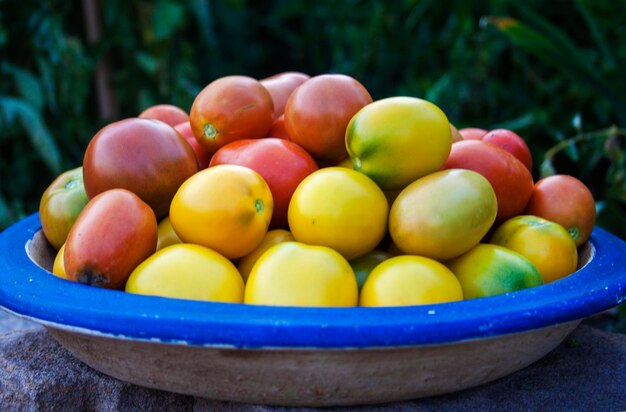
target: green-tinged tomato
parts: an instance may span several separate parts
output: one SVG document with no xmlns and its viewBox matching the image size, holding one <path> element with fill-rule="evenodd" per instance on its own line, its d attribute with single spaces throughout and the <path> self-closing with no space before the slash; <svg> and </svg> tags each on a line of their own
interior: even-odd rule
<svg viewBox="0 0 626 412">
<path fill-rule="evenodd" d="M 403 253 L 429 257 L 437 260 L 454 258 L 471 249 L 487 234 L 495 219 L 497 211 L 497 203 L 495 193 L 487 179 L 475 172 L 467 170 L 457 169 L 436 172 L 419 179 L 403 189 L 392 205 L 389 217 L 389 232 L 394 243 Z"/>
<path fill-rule="evenodd" d="M 459 280 L 462 287 L 465 299 L 484 297 L 520 290 L 544 284 L 541 274 L 532 262 L 520 254 L 500 246 L 489 244 L 479 244 L 468 252 L 446 263 Z"/>
<path fill-rule="evenodd" d="M 367 278 L 373 269 L 382 262 L 392 257 L 391 254 L 384 251 L 374 250 L 367 254 L 349 261 L 350 264 L 355 273 L 359 289 L 361 289 Z"/>
<path fill-rule="evenodd" d="M 490 238 L 490 242 L 513 250 L 528 258 L 537 268 L 541 274 L 545 284 L 562 278 L 572 273 L 576 270 L 578 259 L 577 248 L 574 240 L 567 231 L 559 224 L 533 215 L 522 215 L 511 218 L 498 227 Z"/>
<path fill-rule="evenodd" d="M 41 198 L 39 209 L 41 223 L 43 232 L 51 245 L 57 250 L 63 245 L 71 228 L 88 201 L 83 182 L 82 166 L 67 171 L 58 176 L 48 187 L 44 192 Z"/>
<path fill-rule="evenodd" d="M 353 117 L 348 125 L 345 136 L 346 147 L 355 169 L 365 174 L 376 182 L 384 190 L 400 189 L 421 177 L 441 169 L 451 150 L 452 139 L 450 125 L 446 116 L 437 106 L 425 100 L 412 97 L 393 97 L 379 100 L 365 106 Z"/>
</svg>

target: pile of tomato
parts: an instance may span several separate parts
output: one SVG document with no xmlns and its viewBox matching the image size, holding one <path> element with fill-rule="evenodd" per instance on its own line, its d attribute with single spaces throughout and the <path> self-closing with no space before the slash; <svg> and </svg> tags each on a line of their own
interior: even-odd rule
<svg viewBox="0 0 626 412">
<path fill-rule="evenodd" d="M 43 194 L 39 211 L 44 235 L 58 252 L 52 273 L 70 281 L 139 294 L 236 303 L 297 306 L 394 306 L 439 303 L 490 296 L 540 285 L 563 278 L 577 269 L 578 247 L 587 241 L 595 223 L 595 200 L 585 185 L 573 176 L 557 175 L 533 181 L 531 152 L 523 139 L 511 130 L 456 129 L 438 106 L 417 97 L 398 96 L 374 101 L 362 83 L 345 74 L 310 75 L 288 71 L 260 81 L 246 76 L 227 76 L 211 82 L 197 96 L 189 112 L 168 104 L 152 106 L 134 118 L 113 122 L 94 135 L 85 152 L 82 166 L 61 174 Z"/>
</svg>

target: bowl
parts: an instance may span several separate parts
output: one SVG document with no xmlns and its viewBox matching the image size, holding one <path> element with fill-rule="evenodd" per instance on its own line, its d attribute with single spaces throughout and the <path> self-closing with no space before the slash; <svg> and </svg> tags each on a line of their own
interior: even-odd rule
<svg viewBox="0 0 626 412">
<path fill-rule="evenodd" d="M 453 392 L 489 382 L 512 373 L 538 360 L 557 346 L 583 319 L 618 305 L 626 300 L 626 243 L 600 228 L 595 228 L 590 239 L 580 250 L 580 268 L 570 276 L 546 285 L 496 296 L 449 303 L 417 306 L 376 308 L 325 308 L 277 307 L 207 302 L 136 295 L 73 283 L 53 276 L 50 272 L 55 253 L 42 234 L 38 214 L 33 214 L 0 233 L 0 305 L 12 313 L 43 324 L 54 338 L 84 363 L 103 373 L 137 385 L 206 398 L 260 404 L 288 406 L 325 406 L 358 405 L 407 400 Z"/>
</svg>

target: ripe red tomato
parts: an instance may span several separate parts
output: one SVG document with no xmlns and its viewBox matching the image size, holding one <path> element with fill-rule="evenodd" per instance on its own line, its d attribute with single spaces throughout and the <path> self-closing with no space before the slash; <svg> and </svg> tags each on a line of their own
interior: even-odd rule
<svg viewBox="0 0 626 412">
<path fill-rule="evenodd" d="M 155 251 L 157 243 L 157 221 L 152 209 L 135 194 L 125 189 L 113 189 L 104 192 L 90 200 L 79 216 L 69 233 L 64 248 L 64 267 L 69 280 L 90 285 L 115 289 L 123 287 L 132 270 Z"/>
<path fill-rule="evenodd" d="M 498 146 L 479 140 L 465 140 L 453 143 L 449 157 L 444 165 L 445 169 L 459 168 L 472 170 L 482 175 L 491 183 L 497 198 L 497 213 L 496 222 L 501 222 L 511 217 L 521 214 L 524 210 L 533 190 L 533 178 L 526 166 L 514 156 Z"/>
<path fill-rule="evenodd" d="M 463 128 L 458 130 L 463 140 L 481 140 L 485 134 L 489 133 L 488 132 L 487 130 L 480 128 L 475 128 L 471 127 L 469 128 Z"/>
<path fill-rule="evenodd" d="M 493 129 L 483 136 L 481 140 L 494 144 L 512 154 L 517 158 L 527 167 L 529 171 L 532 171 L 532 157 L 528 146 L 524 140 L 517 134 L 512 131 L 505 129 Z"/>
<path fill-rule="evenodd" d="M 275 138 L 267 138 L 263 139 L 247 139 L 233 142 L 219 149 L 211 159 L 210 167 L 220 164 L 232 164 L 249 167 L 261 175 L 265 180 L 270 188 L 274 202 L 274 208 L 270 228 L 287 228 L 287 210 L 293 193 L 300 182 L 318 168 L 313 158 L 302 148 L 291 141 Z"/>
<path fill-rule="evenodd" d="M 205 169 L 208 165 L 211 158 L 211 154 L 204 149 L 198 142 L 195 138 L 192 131 L 190 121 L 186 121 L 179 124 L 174 127 L 185 139 L 189 143 L 193 150 L 195 154 L 198 164 L 199 170 Z"/>
<path fill-rule="evenodd" d="M 317 160 L 339 160 L 347 156 L 347 151 L 345 143 L 345 134 L 347 126 L 352 117 L 363 107 L 372 102 L 371 96 L 361 83 L 349 76 L 338 74 L 328 74 L 313 77 L 302 84 L 291 94 L 285 108 L 285 125 L 290 139 L 303 147 Z"/>
<path fill-rule="evenodd" d="M 290 140 L 285 126 L 284 114 L 275 119 L 271 128 L 266 137 L 274 137 L 287 140 Z"/>
<path fill-rule="evenodd" d="M 263 85 L 255 79 L 245 76 L 226 76 L 213 81 L 202 90 L 196 97 L 192 105 L 190 115 L 191 126 L 195 137 L 202 146 L 211 154 L 224 145 L 236 140 L 260 138 L 265 136 L 271 127 L 273 119 L 274 108 L 271 95 Z"/>
<path fill-rule="evenodd" d="M 267 78 L 260 80 L 261 84 L 268 90 L 272 98 L 274 106 L 274 114 L 273 119 L 275 120 L 283 114 L 287 100 L 292 92 L 300 85 L 310 78 L 310 76 L 306 74 L 298 72 L 283 72 Z"/>
<path fill-rule="evenodd" d="M 153 119 L 162 121 L 173 127 L 176 125 L 189 120 L 189 115 L 182 109 L 176 106 L 168 104 L 160 104 L 149 107 L 139 114 L 139 118 Z"/>
<path fill-rule="evenodd" d="M 534 215 L 558 223 L 566 229 L 574 240 L 577 246 L 582 245 L 589 238 L 596 221 L 596 212 L 594 199 L 592 194 L 585 184 L 573 176 L 563 175 L 553 175 L 536 181 L 532 195 L 525 210 L 525 214 Z"/>
<path fill-rule="evenodd" d="M 89 143 L 83 159 L 83 175 L 85 190 L 89 199 L 109 189 L 118 188 L 129 189 L 152 207 L 158 219 L 167 215 L 172 198 L 180 185 L 198 170 L 198 165 L 192 148 L 175 129 L 160 121 L 148 119 L 131 118 L 109 124 L 98 132 Z"/>
</svg>

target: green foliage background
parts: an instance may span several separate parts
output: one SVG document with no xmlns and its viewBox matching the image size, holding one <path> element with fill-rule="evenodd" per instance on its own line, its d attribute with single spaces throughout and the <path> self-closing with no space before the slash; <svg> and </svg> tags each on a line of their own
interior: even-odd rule
<svg viewBox="0 0 626 412">
<path fill-rule="evenodd" d="M 606 0 L 507 1 L 363 0 L 327 1 L 299 0 L 192 0 L 26 1 L 0 0 L 0 230 L 37 209 L 40 194 L 59 172 L 80 165 L 84 149 L 92 136 L 109 121 L 133 116 L 154 103 L 172 103 L 188 110 L 196 93 L 209 82 L 223 75 L 244 74 L 260 79 L 282 71 L 297 70 L 313 75 L 331 72 L 347 73 L 361 81 L 376 99 L 394 95 L 409 95 L 425 98 L 439 105 L 457 127 L 510 128 L 524 137 L 533 151 L 535 179 L 555 172 L 576 175 L 590 187 L 598 203 L 598 224 L 626 239 L 626 159 L 624 149 L 626 130 L 626 43 L 626 2 Z M 99 106 L 94 76 L 106 55 L 113 99 L 108 111 Z M 87 41 L 85 11 L 90 3 L 100 12 L 101 35 L 94 41 Z"/>
</svg>

